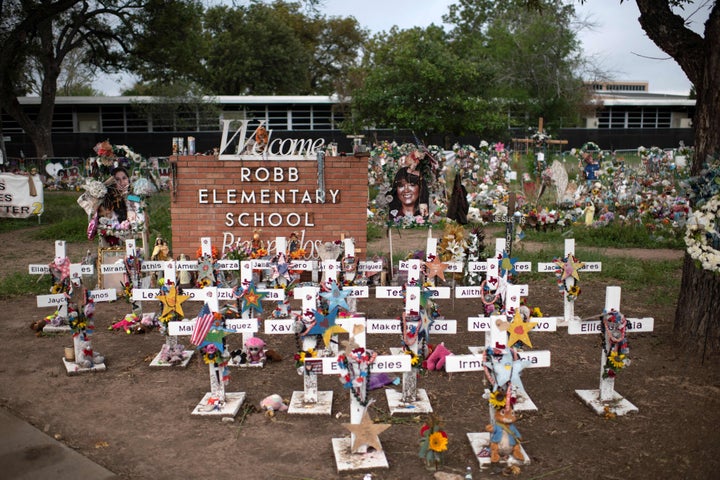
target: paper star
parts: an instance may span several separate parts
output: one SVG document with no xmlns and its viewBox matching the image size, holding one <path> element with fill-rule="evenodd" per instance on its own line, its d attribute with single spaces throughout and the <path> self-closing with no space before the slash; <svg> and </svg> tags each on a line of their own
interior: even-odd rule
<svg viewBox="0 0 720 480">
<path fill-rule="evenodd" d="M 336 326 L 335 321 L 338 313 L 338 309 L 334 309 L 327 313 L 329 314 L 324 314 L 320 311 L 314 310 L 312 312 L 315 319 L 315 324 L 306 335 L 324 335 L 325 331 L 331 327 Z"/>
<path fill-rule="evenodd" d="M 320 296 L 326 300 L 328 304 L 328 310 L 332 311 L 338 308 L 342 308 L 347 311 L 351 310 L 346 300 L 346 299 L 351 292 L 350 290 L 346 290 L 340 289 L 337 283 L 333 282 L 330 291 L 320 293 Z"/>
<path fill-rule="evenodd" d="M 503 252 L 499 262 L 500 275 L 503 276 L 507 274 L 513 275 L 517 273 L 515 269 L 515 265 L 519 259 L 515 258 L 510 258 L 507 252 Z"/>
<path fill-rule="evenodd" d="M 182 303 L 189 299 L 189 295 L 179 295 L 175 285 L 171 285 L 167 290 L 167 293 L 155 297 L 163 304 L 163 311 L 160 317 L 161 320 L 168 319 L 174 312 L 181 317 L 185 316 L 182 307 Z"/>
<path fill-rule="evenodd" d="M 561 280 L 563 281 L 570 277 L 574 277 L 576 281 L 579 281 L 579 277 L 578 270 L 583 267 L 585 263 L 577 261 L 577 258 L 570 254 L 566 257 L 561 260 L 559 259 L 553 260 L 561 272 Z"/>
<path fill-rule="evenodd" d="M 235 333 L 224 327 L 221 320 L 215 320 L 213 324 L 207 334 L 204 340 L 199 347 L 199 349 L 209 344 L 215 345 L 220 352 L 224 352 L 224 343 L 223 339 L 231 333 Z"/>
<path fill-rule="evenodd" d="M 514 360 L 512 350 L 505 348 L 500 358 L 493 357 L 485 364 L 492 370 L 494 378 L 496 382 L 495 387 L 498 388 L 504 387 L 509 381 L 520 390 L 524 392 L 524 387 L 520 379 L 520 374 L 525 368 L 529 366 L 529 361 L 518 359 Z"/>
<path fill-rule="evenodd" d="M 430 262 L 425 262 L 426 270 L 426 279 L 430 280 L 436 277 L 438 277 L 445 281 L 444 272 L 448 267 L 448 264 L 440 261 L 439 257 L 435 256 Z"/>
<path fill-rule="evenodd" d="M 209 257 L 201 257 L 198 261 L 198 276 L 197 283 L 203 286 L 203 281 L 204 279 L 209 286 L 215 285 L 215 279 L 212 259 Z"/>
<path fill-rule="evenodd" d="M 332 336 L 337 334 L 344 333 L 349 333 L 344 328 L 339 325 L 333 325 L 324 331 L 323 336 L 323 340 L 326 347 L 330 345 L 331 339 Z"/>
<path fill-rule="evenodd" d="M 354 435 L 351 450 L 352 453 L 357 453 L 360 447 L 364 445 L 374 448 L 377 451 L 382 451 L 382 447 L 380 443 L 378 435 L 392 426 L 388 424 L 376 424 L 372 422 L 366 410 L 365 410 L 360 424 L 347 423 L 342 425 Z"/>
<path fill-rule="evenodd" d="M 242 298 L 242 311 L 243 313 L 251 308 L 255 309 L 259 312 L 263 312 L 261 301 L 267 294 L 264 292 L 258 292 L 254 283 L 250 282 L 248 286 L 239 297 Z"/>
<path fill-rule="evenodd" d="M 513 320 L 510 324 L 508 329 L 509 335 L 508 346 L 515 345 L 518 341 L 530 347 L 532 347 L 528 334 L 528 332 L 536 326 L 538 322 L 524 322 L 518 309 L 514 316 Z"/>
</svg>

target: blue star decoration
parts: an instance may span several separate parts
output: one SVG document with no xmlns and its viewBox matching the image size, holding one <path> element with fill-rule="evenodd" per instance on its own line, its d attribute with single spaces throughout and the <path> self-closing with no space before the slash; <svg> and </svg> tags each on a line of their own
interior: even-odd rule
<svg viewBox="0 0 720 480">
<path fill-rule="evenodd" d="M 339 308 L 349 311 L 350 309 L 346 299 L 352 291 L 340 289 L 337 283 L 333 281 L 330 291 L 320 293 L 320 295 L 327 302 L 329 312 Z"/>
<path fill-rule="evenodd" d="M 259 312 L 263 312 L 262 300 L 267 294 L 264 292 L 258 292 L 254 283 L 255 282 L 250 282 L 248 286 L 244 289 L 241 287 L 236 287 L 234 293 L 237 298 L 242 299 L 242 307 L 241 311 L 244 313 L 251 308 Z"/>
<path fill-rule="evenodd" d="M 325 331 L 332 327 L 336 325 L 335 323 L 337 316 L 339 310 L 336 308 L 331 310 L 326 314 L 321 311 L 313 310 L 313 314 L 316 320 L 315 324 L 306 335 L 323 335 Z"/>
<path fill-rule="evenodd" d="M 512 350 L 508 349 L 504 349 L 501 355 L 490 355 L 485 365 L 493 372 L 496 383 L 493 390 L 503 387 L 509 382 L 519 390 L 517 391 L 525 392 L 520 376 L 521 372 L 530 365 L 530 361 L 519 359 L 514 359 Z"/>
</svg>

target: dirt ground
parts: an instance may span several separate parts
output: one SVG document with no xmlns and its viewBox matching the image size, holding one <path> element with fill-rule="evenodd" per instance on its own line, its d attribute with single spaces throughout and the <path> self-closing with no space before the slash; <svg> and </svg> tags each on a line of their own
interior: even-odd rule
<svg viewBox="0 0 720 480">
<path fill-rule="evenodd" d="M 350 435 L 341 425 L 349 421 L 349 396 L 336 377 L 320 376 L 319 390 L 334 390 L 332 417 L 279 414 L 272 418 L 258 411 L 257 406 L 266 395 L 278 393 L 288 400 L 294 390 L 302 390 L 302 378 L 296 372 L 292 358 L 296 348 L 293 336 L 262 336 L 284 358 L 261 369 L 233 369 L 227 392 L 246 391 L 246 404 L 233 422 L 190 415 L 209 387 L 208 368 L 195 357 L 187 368 L 149 368 L 149 361 L 159 352 L 164 340 L 160 334 L 130 335 L 108 331 L 109 325 L 131 311 L 128 303 L 97 304 L 93 348 L 106 356 L 106 372 L 68 377 L 61 362 L 63 348 L 73 343 L 68 335 L 36 337 L 28 325 L 52 312 L 37 308 L 34 296 L 0 300 L 4 318 L 0 334 L 0 404 L 120 476 L 129 479 L 222 478 L 279 479 L 362 479 L 366 471 L 337 474 L 331 439 Z M 570 336 L 564 328 L 554 333 L 530 333 L 534 348 L 552 351 L 551 368 L 525 370 L 522 381 L 540 411 L 523 414 L 517 423 L 532 464 L 522 467 L 521 479 L 715 479 L 720 463 L 720 377 L 716 362 L 702 361 L 698 353 L 678 349 L 672 334 L 675 303 L 650 301 L 656 297 L 677 298 L 677 291 L 659 292 L 623 289 L 621 310 L 628 317 L 655 317 L 655 331 L 629 335 L 632 364 L 617 377 L 615 389 L 638 407 L 639 413 L 611 419 L 596 415 L 575 396 L 575 390 L 599 387 L 600 338 L 594 335 Z M 496 476 L 492 470 L 480 474 L 465 433 L 483 431 L 490 418 L 481 395 L 485 386 L 482 373 L 432 372 L 419 379 L 419 387 L 427 390 L 435 413 L 442 418 L 449 436 L 449 448 L 442 471 L 461 475 L 470 464 L 477 478 Z M 389 416 L 384 391 L 374 390 L 371 417 L 393 426 L 379 435 L 390 469 L 372 471 L 375 480 L 433 478 L 417 454 L 421 416 Z M 54 245 L 29 239 L 26 231 L 0 235 L 3 275 L 51 260 Z M 453 353 L 467 353 L 467 346 L 483 344 L 483 333 L 466 333 L 466 318 L 480 314 L 479 301 L 440 301 L 440 311 L 446 318 L 458 320 L 458 336 L 434 336 L 430 342 L 443 341 Z M 561 315 L 563 305 L 552 277 L 542 281 L 530 282 L 529 306 L 539 306 L 546 315 Z M 584 318 L 602 313 L 606 285 L 581 276 L 582 294 L 576 304 L 576 314 Z M 357 308 L 371 318 L 397 318 L 403 307 L 398 301 L 361 299 Z M 401 341 L 392 335 L 368 335 L 368 346 L 383 354 Z M 677 258 L 677 276 L 681 267 L 680 252 L 652 251 L 641 258 Z M 93 244 L 72 244 L 69 249 L 71 259 L 76 262 Z M 407 235 L 403 244 L 396 238 L 396 251 L 420 240 Z M 639 256 L 640 251 L 609 252 Z M 240 340 L 230 337 L 230 344 L 239 346 Z M 185 310 L 188 316 L 197 312 L 191 307 Z M 146 311 L 158 308 L 147 304 Z"/>
</svg>

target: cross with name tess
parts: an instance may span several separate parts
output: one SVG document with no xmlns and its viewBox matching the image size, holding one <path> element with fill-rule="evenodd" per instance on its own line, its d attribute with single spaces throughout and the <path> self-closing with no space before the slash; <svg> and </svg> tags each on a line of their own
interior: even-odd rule
<svg viewBox="0 0 720 480">
<path fill-rule="evenodd" d="M 71 263 L 66 254 L 66 242 L 58 239 L 55 243 L 55 259 L 52 264 L 62 264 L 60 278 L 56 278 L 48 264 L 29 264 L 29 274 L 34 275 L 52 274 L 54 282 L 61 283 L 67 279 L 76 285 L 82 283 L 81 276 L 86 275 L 92 275 L 94 271 L 94 265 Z M 57 309 L 53 316 L 59 320 L 44 326 L 43 332 L 54 332 L 69 331 L 70 329 L 67 324 L 68 310 L 67 296 L 63 293 L 40 295 L 36 296 L 37 308 L 53 307 Z M 88 293 L 93 302 L 107 302 L 116 300 L 116 289 L 105 289 L 103 290 L 93 290 Z M 67 277 L 62 276 L 67 273 Z"/>
<path fill-rule="evenodd" d="M 563 271 L 559 273 L 562 277 L 559 284 L 564 287 L 563 298 L 563 304 L 564 310 L 563 317 L 555 317 L 559 326 L 563 327 L 568 325 L 571 320 L 578 319 L 575 315 L 574 310 L 574 299 L 568 296 L 569 292 L 577 283 L 576 281 L 578 272 L 588 273 L 595 272 L 600 272 L 602 268 L 602 262 L 575 262 L 575 239 L 566 239 L 564 243 L 564 255 L 563 259 L 548 263 L 537 263 L 538 272 L 545 273 L 553 273 L 558 274 L 558 270 L 562 269 Z"/>
<path fill-rule="evenodd" d="M 609 363 L 608 355 L 613 355 L 612 361 L 619 362 L 623 369 L 626 364 L 626 359 L 620 357 L 616 347 L 621 341 L 625 341 L 625 336 L 628 332 L 637 333 L 654 331 L 654 319 L 649 317 L 643 318 L 625 318 L 621 314 L 620 306 L 621 288 L 616 286 L 607 286 L 606 292 L 605 310 L 600 320 L 571 320 L 568 326 L 568 334 L 595 334 L 604 332 L 603 345 L 600 366 L 600 384 L 598 390 L 576 390 L 576 394 L 591 408 L 599 415 L 610 413 L 621 416 L 627 413 L 637 412 L 638 408 L 614 390 L 615 376 L 606 374 L 606 369 Z M 613 323 L 613 318 L 621 320 Z"/>
<path fill-rule="evenodd" d="M 368 333 L 395 334 L 400 333 L 403 337 L 405 346 L 413 356 L 417 355 L 421 346 L 418 340 L 423 336 L 426 340 L 430 333 L 455 334 L 457 330 L 456 320 L 435 319 L 426 324 L 428 312 L 421 313 L 421 302 L 422 288 L 419 286 L 423 277 L 431 285 L 424 294 L 429 294 L 434 299 L 450 299 L 450 288 L 434 286 L 436 276 L 444 278 L 444 272 L 462 272 L 462 262 L 440 262 L 437 253 L 437 239 L 430 235 L 427 240 L 426 253 L 426 262 L 416 259 L 399 262 L 398 270 L 407 272 L 407 283 L 405 287 L 405 301 L 403 319 L 368 319 Z M 391 414 L 400 413 L 428 413 L 433 411 L 426 390 L 417 388 L 417 368 L 402 375 L 402 392 L 392 389 L 386 389 L 386 395 Z M 398 299 L 403 297 L 403 286 L 377 286 L 376 291 L 376 299 Z M 407 341 L 407 329 L 414 329 L 414 341 Z M 402 348 L 391 348 L 391 353 L 398 354 L 402 353 Z M 425 263 L 426 275 L 422 276 L 423 264 Z"/>
</svg>

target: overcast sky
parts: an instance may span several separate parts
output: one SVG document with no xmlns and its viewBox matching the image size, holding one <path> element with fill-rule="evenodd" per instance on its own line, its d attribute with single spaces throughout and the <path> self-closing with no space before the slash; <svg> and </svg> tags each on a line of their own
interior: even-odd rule
<svg viewBox="0 0 720 480">
<path fill-rule="evenodd" d="M 617 80 L 649 82 L 650 92 L 662 93 L 689 94 L 690 82 L 675 61 L 648 39 L 638 22 L 639 13 L 634 1 L 626 1 L 620 4 L 620 0 L 587 0 L 583 6 L 576 0 L 576 10 L 580 18 L 589 17 L 597 26 L 593 31 L 587 30 L 580 32 L 584 53 L 610 77 Z M 321 12 L 328 16 L 354 16 L 363 27 L 373 32 L 387 31 L 395 25 L 403 29 L 419 26 L 424 27 L 432 23 L 440 25 L 449 5 L 457 2 L 450 0 L 322 0 Z M 121 88 L 130 86 L 130 80 L 119 76 L 113 76 L 97 83 L 95 87 L 110 95 L 118 95 Z M 694 4 L 703 8 L 690 19 L 693 30 L 702 32 L 704 22 L 708 15 L 708 9 L 715 0 L 696 0 Z M 690 6 L 685 8 L 685 17 L 698 8 Z"/>
</svg>

